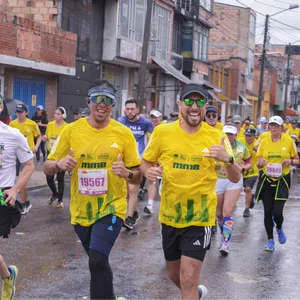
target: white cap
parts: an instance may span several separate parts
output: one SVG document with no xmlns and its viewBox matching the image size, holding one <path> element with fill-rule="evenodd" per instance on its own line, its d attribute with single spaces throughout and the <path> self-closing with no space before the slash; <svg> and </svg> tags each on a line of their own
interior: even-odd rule
<svg viewBox="0 0 300 300">
<path fill-rule="evenodd" d="M 268 122 L 266 118 L 267 117 L 261 117 L 260 122 L 263 123 L 267 123 Z"/>
<path fill-rule="evenodd" d="M 280 125 L 280 126 L 283 125 L 284 121 L 283 120 L 280 116 L 272 116 L 269 120 L 269 124 L 274 123 Z"/>
<path fill-rule="evenodd" d="M 235 126 L 231 125 L 226 125 L 224 126 L 223 127 L 223 132 L 226 133 L 233 134 L 237 134 L 237 128 Z"/>
<path fill-rule="evenodd" d="M 149 115 L 152 116 L 157 117 L 161 117 L 162 116 L 161 112 L 157 111 L 159 110 L 154 109 L 150 111 Z"/>
<path fill-rule="evenodd" d="M 44 109 L 43 105 L 39 105 L 35 108 L 37 109 L 44 110 Z"/>
</svg>

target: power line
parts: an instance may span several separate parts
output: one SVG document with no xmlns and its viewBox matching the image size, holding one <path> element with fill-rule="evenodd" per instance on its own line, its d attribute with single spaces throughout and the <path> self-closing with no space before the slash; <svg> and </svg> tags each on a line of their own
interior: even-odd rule
<svg viewBox="0 0 300 300">
<path fill-rule="evenodd" d="M 300 28 L 292 25 L 287 24 L 276 19 L 272 18 L 271 20 L 283 25 L 291 28 L 296 30 L 300 30 Z"/>
</svg>

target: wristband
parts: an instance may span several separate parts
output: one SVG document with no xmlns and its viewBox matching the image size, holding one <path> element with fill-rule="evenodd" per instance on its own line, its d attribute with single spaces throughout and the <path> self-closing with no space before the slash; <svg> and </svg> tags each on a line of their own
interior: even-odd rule
<svg viewBox="0 0 300 300">
<path fill-rule="evenodd" d="M 129 171 L 128 175 L 127 179 L 128 177 L 128 180 L 132 180 L 133 176 L 133 172 Z"/>
</svg>

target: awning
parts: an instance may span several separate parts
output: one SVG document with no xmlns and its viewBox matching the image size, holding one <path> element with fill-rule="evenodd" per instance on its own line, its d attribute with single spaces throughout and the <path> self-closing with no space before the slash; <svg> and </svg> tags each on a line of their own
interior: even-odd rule
<svg viewBox="0 0 300 300">
<path fill-rule="evenodd" d="M 186 84 L 191 83 L 192 83 L 192 81 L 169 63 L 166 61 L 156 57 L 152 57 L 152 60 L 159 66 L 163 69 L 165 73 L 170 75 L 182 82 Z"/>
<path fill-rule="evenodd" d="M 252 102 L 251 104 L 244 96 L 240 95 L 239 96 L 239 100 L 241 100 L 244 105 L 252 106 Z"/>
<path fill-rule="evenodd" d="M 224 102 L 220 100 L 215 93 L 213 89 L 209 90 L 208 91 L 208 92 L 212 99 L 216 101 L 220 104 L 221 104 Z"/>
<path fill-rule="evenodd" d="M 290 108 L 286 108 L 286 115 L 289 116 L 297 116 L 298 115 L 297 111 Z"/>
</svg>

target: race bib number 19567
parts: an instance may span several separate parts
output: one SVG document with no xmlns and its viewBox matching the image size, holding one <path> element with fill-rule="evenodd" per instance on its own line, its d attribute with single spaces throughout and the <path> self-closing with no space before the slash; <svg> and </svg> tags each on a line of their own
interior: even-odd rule
<svg viewBox="0 0 300 300">
<path fill-rule="evenodd" d="M 107 171 L 106 169 L 102 170 L 92 170 L 78 169 L 78 189 L 80 194 L 93 195 L 100 195 L 105 194 L 107 193 L 108 179 Z"/>
</svg>

